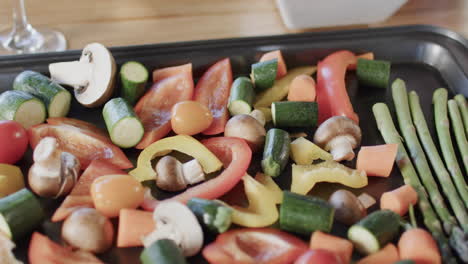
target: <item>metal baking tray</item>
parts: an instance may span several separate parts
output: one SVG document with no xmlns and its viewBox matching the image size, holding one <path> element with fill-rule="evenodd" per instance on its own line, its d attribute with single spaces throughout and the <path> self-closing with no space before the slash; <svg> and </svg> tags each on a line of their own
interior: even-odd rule
<svg viewBox="0 0 468 264">
<path fill-rule="evenodd" d="M 357 53 L 374 52 L 377 59 L 392 61 L 391 81 L 397 77 L 404 79 L 407 83 L 408 90 L 416 90 L 420 96 L 424 112 L 434 137 L 433 117 L 431 104 L 432 93 L 436 88 L 445 87 L 453 93 L 461 93 L 468 97 L 468 43 L 467 39 L 452 31 L 431 26 L 410 26 L 339 31 L 241 38 L 120 47 L 110 48 L 119 66 L 127 60 L 136 60 L 144 64 L 150 71 L 157 68 L 192 62 L 196 81 L 209 66 L 221 58 L 227 57 L 231 59 L 234 76 L 248 75 L 251 64 L 257 61 L 264 52 L 281 48 L 289 69 L 301 65 L 314 65 L 333 51 L 347 49 Z M 384 142 L 377 129 L 371 108 L 375 102 L 386 102 L 393 111 L 393 105 L 390 90 L 359 87 L 354 74 L 350 73 L 346 77 L 348 90 L 355 110 L 358 114 L 363 135 L 362 145 L 384 144 Z M 57 53 L 9 56 L 0 57 L 0 93 L 11 88 L 15 76 L 23 70 L 33 70 L 48 74 L 48 63 L 72 60 L 79 58 L 80 50 Z M 378 198 L 383 191 L 395 188 L 404 182 L 396 166 L 389 178 L 370 177 L 368 186 L 360 190 Z M 140 248 L 113 249 L 99 256 L 105 263 L 139 263 Z M 100 108 L 87 109 L 79 105 L 74 101 L 69 116 L 82 119 L 104 127 Z M 60 242 L 60 224 L 46 220 L 37 230 Z M 332 191 L 342 187 L 336 184 L 320 183 L 310 193 L 327 198 Z M 26 263 L 29 237 L 17 243 L 15 254 Z M 291 169 L 289 165 L 284 174 L 276 179 L 282 188 L 289 189 Z M 47 199 L 40 199 L 49 216 L 62 201 Z M 31 164 L 31 150 L 20 163 L 25 173 Z M 335 221 L 333 232 L 344 236 L 345 228 Z M 189 259 L 189 263 L 206 263 L 199 255 Z M 137 155 L 138 151 L 126 151 L 133 162 Z M 254 172 L 258 164 L 250 168 Z M 208 237 L 208 242 L 214 238 Z M 259 160 L 258 154 L 254 159 Z"/>
</svg>

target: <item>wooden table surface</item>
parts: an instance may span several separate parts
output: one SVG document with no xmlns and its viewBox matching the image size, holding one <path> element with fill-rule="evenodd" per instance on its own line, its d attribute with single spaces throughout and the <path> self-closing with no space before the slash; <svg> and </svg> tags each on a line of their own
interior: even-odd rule
<svg viewBox="0 0 468 264">
<path fill-rule="evenodd" d="M 279 34 L 298 32 L 287 29 L 283 24 L 274 0 L 130 0 L 25 0 L 26 7 L 30 22 L 35 26 L 43 26 L 60 30 L 66 35 L 69 49 L 80 49 L 86 44 L 92 42 L 99 42 L 109 46 L 116 46 L 194 40 Z M 412 24 L 432 24 L 450 29 L 468 37 L 468 0 L 409 0 L 395 15 L 384 22 L 378 24 L 333 28 L 310 29 L 305 31 L 320 31 L 334 29 L 373 27 Z M 0 29 L 8 29 L 11 24 L 11 0 L 0 0 Z"/>
</svg>

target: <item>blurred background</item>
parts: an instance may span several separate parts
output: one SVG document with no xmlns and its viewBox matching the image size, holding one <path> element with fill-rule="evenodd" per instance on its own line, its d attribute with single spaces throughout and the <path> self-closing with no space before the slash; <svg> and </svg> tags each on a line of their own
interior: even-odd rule
<svg viewBox="0 0 468 264">
<path fill-rule="evenodd" d="M 316 31 L 411 24 L 431 24 L 444 27 L 460 33 L 464 36 L 468 37 L 468 0 L 409 0 L 392 16 L 385 21 L 366 25 L 359 25 L 305 29 L 290 29 L 284 24 L 275 0 L 238 0 L 234 1 L 224 0 L 113 0 L 24 0 L 29 22 L 35 27 L 42 27 L 51 28 L 62 32 L 66 37 L 68 49 L 81 49 L 86 44 L 92 42 L 100 42 L 107 46 L 117 46 L 193 40 L 280 34 L 307 31 Z M 1 5 L 0 14 L 0 30 L 8 30 L 12 24 L 12 0 L 0 0 Z M 309 15 L 314 16 L 312 10 Z M 314 0 L 307 1 L 313 4 Z"/>
</svg>

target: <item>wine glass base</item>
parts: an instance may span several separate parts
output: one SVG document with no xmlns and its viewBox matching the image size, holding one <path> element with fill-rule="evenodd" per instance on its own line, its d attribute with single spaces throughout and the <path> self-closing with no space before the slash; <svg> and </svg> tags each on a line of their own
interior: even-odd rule
<svg viewBox="0 0 468 264">
<path fill-rule="evenodd" d="M 19 43 L 15 42 L 14 36 L 11 31 L 5 31 L 0 33 L 0 55 L 24 54 L 33 53 L 50 52 L 59 51 L 63 51 L 67 48 L 67 43 L 63 33 L 49 29 L 45 28 L 35 28 L 36 34 L 32 34 L 27 41 L 23 40 Z"/>
</svg>

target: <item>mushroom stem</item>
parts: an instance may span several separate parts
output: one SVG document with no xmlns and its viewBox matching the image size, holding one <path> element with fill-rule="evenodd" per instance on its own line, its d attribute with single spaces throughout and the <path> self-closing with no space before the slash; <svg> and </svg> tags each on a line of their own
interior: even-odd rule
<svg viewBox="0 0 468 264">
<path fill-rule="evenodd" d="M 373 197 L 366 193 L 361 193 L 357 198 L 361 203 L 365 209 L 367 209 L 374 205 L 376 202 L 376 201 Z"/>
<path fill-rule="evenodd" d="M 58 82 L 58 83 L 72 86 L 76 89 L 80 89 L 87 86 L 89 81 L 92 76 L 93 66 L 89 61 L 79 60 L 81 61 L 74 61 L 54 63 L 49 65 L 49 70 L 54 81 Z"/>
<path fill-rule="evenodd" d="M 338 136 L 334 138 L 327 144 L 326 149 L 329 149 L 333 157 L 333 160 L 338 161 L 345 160 L 349 160 L 347 161 L 354 159 L 355 155 L 353 151 L 353 144 L 356 145 L 355 141 L 356 141 L 353 137 L 349 136 Z"/>
<path fill-rule="evenodd" d="M 205 175 L 201 166 L 199 162 L 195 159 L 192 160 L 188 162 L 187 162 L 182 165 L 183 176 L 186 183 L 191 185 L 202 181 L 205 180 Z"/>
<path fill-rule="evenodd" d="M 40 144 L 38 144 L 33 154 L 34 163 L 58 173 L 61 163 L 61 151 L 58 149 L 58 145 L 56 139 L 51 137 L 47 137 L 41 140 Z M 53 177 L 54 173 L 52 173 L 49 177 Z"/>
</svg>

